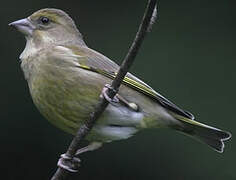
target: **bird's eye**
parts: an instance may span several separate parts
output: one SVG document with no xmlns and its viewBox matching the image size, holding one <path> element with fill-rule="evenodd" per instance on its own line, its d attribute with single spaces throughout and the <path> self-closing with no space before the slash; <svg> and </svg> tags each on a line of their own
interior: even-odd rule
<svg viewBox="0 0 236 180">
<path fill-rule="evenodd" d="M 45 17 L 41 17 L 40 20 L 43 24 L 48 24 L 49 22 L 49 18 Z"/>
</svg>

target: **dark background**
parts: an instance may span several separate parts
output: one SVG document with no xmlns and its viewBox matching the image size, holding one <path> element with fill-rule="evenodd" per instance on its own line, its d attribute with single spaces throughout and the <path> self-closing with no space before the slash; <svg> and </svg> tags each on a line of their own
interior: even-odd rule
<svg viewBox="0 0 236 180">
<path fill-rule="evenodd" d="M 1 158 L 0 168 L 1 174 L 1 179 L 9 180 L 14 179 L 49 179 L 55 171 L 58 156 L 65 151 L 72 137 L 54 127 L 40 115 L 31 100 L 26 82 L 23 76 L 18 58 L 24 47 L 25 43 L 23 36 L 8 26 L 9 22 L 26 17 L 36 10 L 47 7 L 53 7 L 62 9 L 69 13 L 75 21 L 89 46 L 103 53 L 118 63 L 122 61 L 135 34 L 144 10 L 147 1 L 128 0 L 124 1 L 111 1 L 107 0 L 91 1 L 82 0 L 72 1 L 20 0 L 9 0 L 1 3 L 0 11 L 1 53 L 0 79 L 1 85 L 0 94 L 1 122 L 0 126 Z M 235 106 L 236 93 L 235 77 L 236 79 L 235 24 L 236 13 L 234 0 L 226 0 L 222 1 L 216 0 L 163 0 L 160 4 L 160 19 L 146 39 L 131 71 L 158 91 L 183 108 L 193 113 L 199 121 L 230 131 L 234 135 L 236 131 Z M 236 145 L 234 137 L 226 144 L 225 152 L 221 154 L 213 151 L 205 145 L 175 132 L 164 129 L 157 129 L 140 133 L 128 140 L 113 142 L 94 152 L 87 153 L 82 155 L 82 166 L 79 173 L 74 179 L 104 179 L 123 180 L 127 179 L 172 180 L 199 180 L 220 179 L 231 180 L 236 179 L 235 169 Z"/>
</svg>

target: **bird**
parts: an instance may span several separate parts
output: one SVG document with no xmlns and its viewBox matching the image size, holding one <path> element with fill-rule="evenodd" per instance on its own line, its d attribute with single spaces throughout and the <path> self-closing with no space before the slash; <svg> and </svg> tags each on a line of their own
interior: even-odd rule
<svg viewBox="0 0 236 180">
<path fill-rule="evenodd" d="M 82 126 L 96 107 L 100 99 L 101 93 L 107 87 L 106 84 L 110 84 L 115 77 L 119 69 L 119 65 L 100 53 L 88 47 L 73 20 L 68 14 L 61 10 L 52 8 L 47 8 L 36 11 L 28 17 L 8 24 L 14 27 L 24 35 L 26 39 L 26 43 L 25 48 L 20 56 L 21 67 L 28 85 L 31 96 L 33 101 L 40 113 L 54 125 L 64 131 L 73 135 L 77 132 L 78 128 Z M 77 151 L 80 153 L 90 151 L 100 148 L 105 143 L 126 139 L 145 129 L 169 128 L 199 140 L 218 152 L 222 153 L 224 148 L 224 141 L 230 139 L 231 133 L 204 124 L 196 121 L 194 116 L 189 112 L 182 109 L 160 94 L 148 85 L 131 73 L 127 73 L 116 96 L 111 101 L 86 138 L 89 143 L 89 145 Z"/>
</svg>

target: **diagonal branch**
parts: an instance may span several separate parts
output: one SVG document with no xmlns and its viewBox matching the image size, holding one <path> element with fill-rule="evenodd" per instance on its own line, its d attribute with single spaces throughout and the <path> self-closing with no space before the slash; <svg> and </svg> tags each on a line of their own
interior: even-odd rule
<svg viewBox="0 0 236 180">
<path fill-rule="evenodd" d="M 157 12 L 157 0 L 149 0 L 142 20 L 135 38 L 118 72 L 116 77 L 112 82 L 111 86 L 107 90 L 107 95 L 112 99 L 113 99 L 117 92 L 124 78 L 135 59 L 136 56 L 140 48 L 146 34 L 150 31 L 151 27 L 154 22 L 156 18 Z M 89 132 L 92 128 L 96 121 L 101 115 L 104 111 L 108 105 L 109 103 L 105 98 L 101 98 L 101 99 L 96 108 L 94 112 L 90 114 L 90 119 L 87 120 L 83 126 L 81 126 L 76 135 L 72 141 L 66 153 L 66 156 L 72 158 L 74 157 L 76 152 L 79 148 L 79 145 L 81 141 Z M 64 180 L 69 175 L 69 171 L 59 167 L 56 172 L 51 179 L 52 180 Z"/>
</svg>

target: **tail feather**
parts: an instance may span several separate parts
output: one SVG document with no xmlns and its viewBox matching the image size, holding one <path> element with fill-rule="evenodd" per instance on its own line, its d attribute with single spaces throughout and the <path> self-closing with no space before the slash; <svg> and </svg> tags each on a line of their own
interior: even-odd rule
<svg viewBox="0 0 236 180">
<path fill-rule="evenodd" d="M 224 149 L 224 141 L 229 139 L 231 136 L 231 134 L 227 132 L 208 126 L 202 127 L 204 126 L 197 126 L 187 125 L 187 129 L 190 129 L 192 132 L 189 134 L 191 135 L 196 138 L 197 138 L 208 145 L 212 148 L 218 152 L 222 153 Z M 188 131 L 187 133 L 189 133 Z"/>
<path fill-rule="evenodd" d="M 199 137 L 199 139 L 207 144 L 211 147 L 218 152 L 222 153 L 224 149 L 224 142 L 220 139 L 212 139 L 203 137 Z"/>
<path fill-rule="evenodd" d="M 182 128 L 177 128 L 177 130 L 179 130 L 186 134 L 191 136 L 205 143 L 215 150 L 216 151 L 222 153 L 224 149 L 224 141 L 225 141 L 231 138 L 231 134 L 229 132 L 223 131 L 219 129 L 203 124 L 196 121 L 180 117 L 182 118 L 177 118 L 182 122 L 183 126 Z"/>
</svg>

